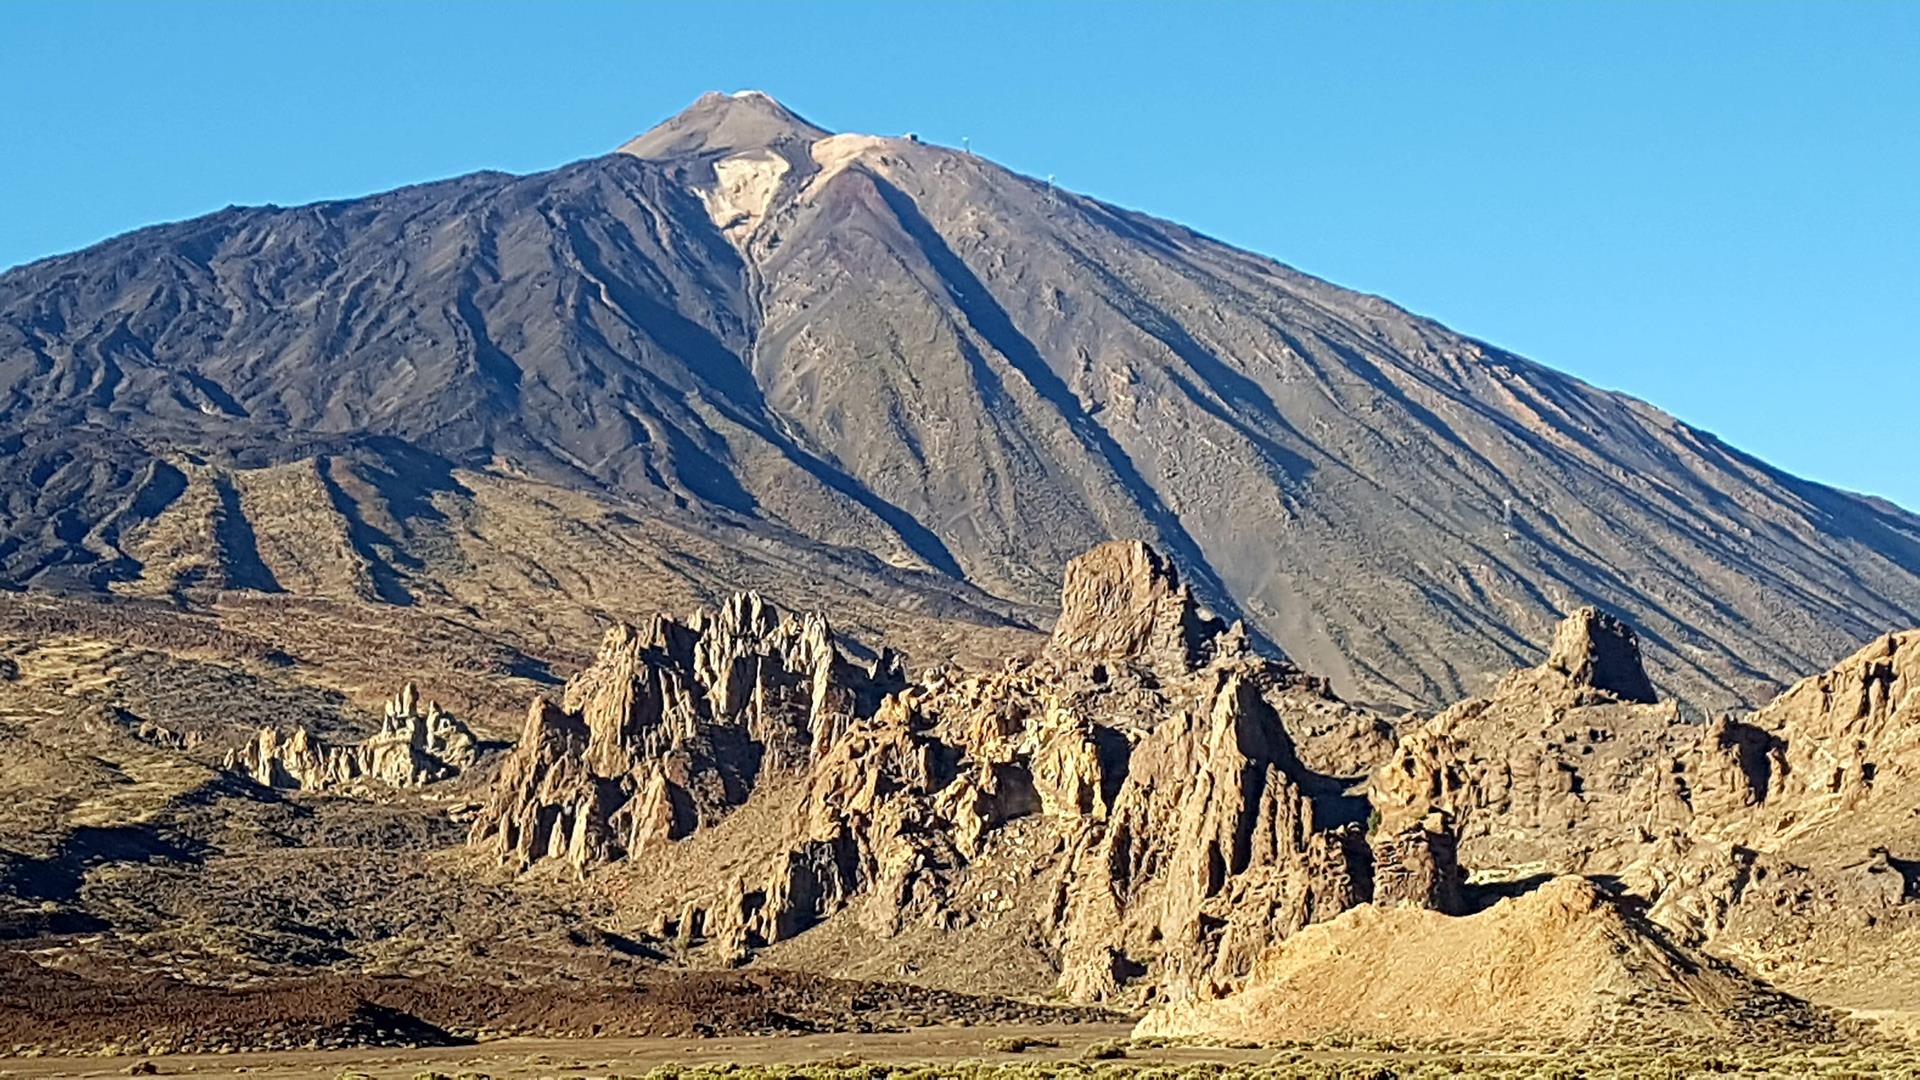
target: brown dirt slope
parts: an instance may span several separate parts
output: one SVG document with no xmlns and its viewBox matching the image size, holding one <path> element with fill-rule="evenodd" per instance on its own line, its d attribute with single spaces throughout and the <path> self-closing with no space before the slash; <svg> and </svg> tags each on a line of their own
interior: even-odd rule
<svg viewBox="0 0 1920 1080">
<path fill-rule="evenodd" d="M 932 1023 L 1088 1023 L 1116 1019 L 1100 1010 L 1053 1008 L 886 983 L 855 983 L 785 972 L 661 972 L 639 980 L 543 987 L 507 986 L 453 979 L 321 977 L 226 991 L 155 978 L 83 979 L 0 953 L 0 1049 L 54 1048 L 64 1051 L 145 1054 L 364 1046 L 437 1046 L 501 1037 L 678 1037 L 895 1030 Z"/>
<path fill-rule="evenodd" d="M 1263 1040 L 1308 1039 L 1331 1033 L 1411 1039 L 1505 1037 L 1631 1044 L 1677 1034 L 1705 1040 L 1754 1041 L 1834 1038 L 1839 1032 L 1833 1017 L 1728 967 L 1671 944 L 1654 926 L 1624 911 L 1588 880 L 1564 876 L 1472 916 L 1456 917 L 1410 908 L 1359 907 L 1330 922 L 1306 929 L 1270 949 L 1258 962 L 1245 989 L 1224 999 L 1177 1002 L 1156 1008 L 1137 1028 L 1137 1034 Z"/>
</svg>

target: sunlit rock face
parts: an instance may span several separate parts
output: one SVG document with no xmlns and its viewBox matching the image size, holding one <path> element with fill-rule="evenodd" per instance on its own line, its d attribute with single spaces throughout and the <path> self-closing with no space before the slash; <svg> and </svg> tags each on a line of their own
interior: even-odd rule
<svg viewBox="0 0 1920 1080">
<path fill-rule="evenodd" d="M 246 746 L 228 753 L 224 765 L 270 788 L 321 790 L 365 783 L 406 789 L 449 779 L 475 764 L 479 757 L 479 743 L 464 723 L 442 711 L 436 702 L 420 703 L 417 689 L 411 683 L 386 704 L 380 730 L 359 744 L 330 745 L 302 727 L 285 731 L 263 727 Z"/>
</svg>

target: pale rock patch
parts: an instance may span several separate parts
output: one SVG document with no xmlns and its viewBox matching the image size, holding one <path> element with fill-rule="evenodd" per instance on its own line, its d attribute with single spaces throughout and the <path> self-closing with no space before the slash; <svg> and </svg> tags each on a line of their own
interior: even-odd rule
<svg viewBox="0 0 1920 1080">
<path fill-rule="evenodd" d="M 715 187 L 694 189 L 715 225 L 737 247 L 742 247 L 764 219 L 784 178 L 792 168 L 786 159 L 768 149 L 756 149 L 723 159 L 714 165 Z"/>
<path fill-rule="evenodd" d="M 830 135 L 811 144 L 810 154 L 819 171 L 810 180 L 800 194 L 802 200 L 811 200 L 833 178 L 856 162 L 885 150 L 895 140 L 880 136 L 852 133 Z"/>
</svg>

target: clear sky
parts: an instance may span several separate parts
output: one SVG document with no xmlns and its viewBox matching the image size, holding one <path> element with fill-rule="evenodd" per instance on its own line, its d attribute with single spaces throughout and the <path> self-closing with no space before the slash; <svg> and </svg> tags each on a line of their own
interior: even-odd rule
<svg viewBox="0 0 1920 1080">
<path fill-rule="evenodd" d="M 0 3 L 0 267 L 79 247 L 127 229 L 231 205 L 343 197 L 483 168 L 530 172 L 607 150 L 711 89 L 762 88 L 824 127 L 960 141 L 1025 173 L 1182 222 L 1342 284 L 1378 293 L 1463 331 L 1654 403 L 1796 473 L 1920 507 L 1920 7 L 1920 3 L 1236 3 L 889 4 L 357 2 Z"/>
</svg>

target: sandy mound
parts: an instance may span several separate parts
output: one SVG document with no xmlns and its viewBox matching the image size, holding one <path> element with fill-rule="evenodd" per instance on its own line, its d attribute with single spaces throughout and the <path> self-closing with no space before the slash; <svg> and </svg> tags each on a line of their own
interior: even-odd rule
<svg viewBox="0 0 1920 1080">
<path fill-rule="evenodd" d="M 1426 910 L 1361 906 L 1325 924 L 1308 927 L 1266 952 L 1243 991 L 1223 999 L 1179 1002 L 1156 1008 L 1138 1025 L 1136 1036 L 1196 1036 L 1273 1041 L 1340 1033 L 1416 1038 L 1494 1036 L 1636 1042 L 1676 1033 L 1698 1038 L 1823 1040 L 1833 1036 L 1833 1022 L 1812 1006 L 1772 991 L 1732 969 L 1674 947 L 1642 920 L 1625 913 L 1585 878 L 1563 877 L 1474 915 L 1454 918 Z"/>
</svg>

